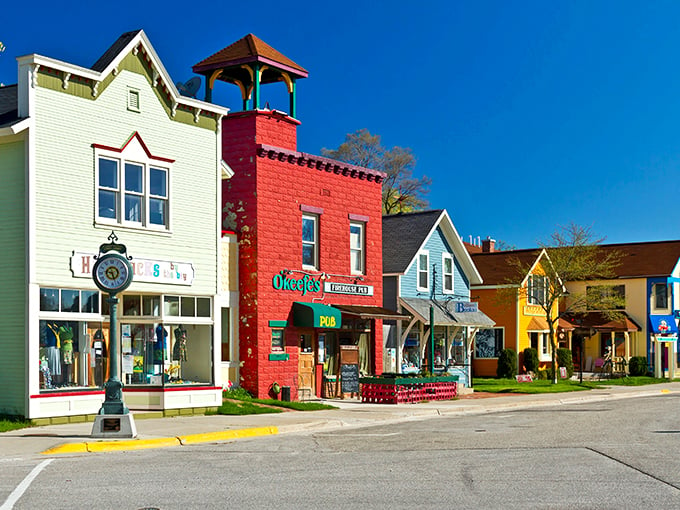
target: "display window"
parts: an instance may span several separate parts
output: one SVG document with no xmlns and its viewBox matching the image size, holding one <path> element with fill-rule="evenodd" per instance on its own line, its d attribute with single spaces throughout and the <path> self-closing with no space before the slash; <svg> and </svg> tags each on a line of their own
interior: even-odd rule
<svg viewBox="0 0 680 510">
<path fill-rule="evenodd" d="M 101 387 L 108 377 L 108 351 L 109 327 L 107 323 L 92 321 L 39 320 L 40 341 L 39 346 L 40 388 L 41 392 L 94 388 Z"/>
<path fill-rule="evenodd" d="M 408 334 L 404 344 L 402 355 L 402 373 L 408 373 L 419 372 L 421 364 L 420 347 L 420 335 L 418 331 L 411 330 Z"/>
<path fill-rule="evenodd" d="M 213 332 L 210 297 L 123 294 L 119 297 L 119 344 L 121 381 L 126 385 L 148 385 L 155 386 L 212 384 Z M 41 393 L 102 388 L 110 376 L 109 357 L 110 347 L 109 302 L 97 291 L 51 288 L 40 288 L 39 346 L 39 383 Z"/>
<path fill-rule="evenodd" d="M 148 385 L 155 386 L 212 384 L 212 325 L 186 325 L 175 323 L 153 323 L 121 323 L 121 371 L 123 383 L 127 385 Z"/>
</svg>

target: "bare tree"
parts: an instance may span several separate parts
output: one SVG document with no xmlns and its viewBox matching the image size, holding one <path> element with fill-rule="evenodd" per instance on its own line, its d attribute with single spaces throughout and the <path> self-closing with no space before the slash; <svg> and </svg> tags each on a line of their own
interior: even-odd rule
<svg viewBox="0 0 680 510">
<path fill-rule="evenodd" d="M 598 286 L 598 292 L 568 293 L 563 282 L 572 281 L 605 280 L 615 277 L 615 270 L 621 263 L 622 254 L 616 250 L 604 249 L 600 246 L 605 239 L 595 236 L 589 227 L 583 227 L 573 223 L 555 230 L 548 243 L 538 243 L 545 250 L 547 260 L 541 264 L 544 280 L 538 279 L 539 284 L 520 286 L 520 291 L 535 304 L 542 308 L 548 325 L 552 352 L 553 382 L 557 384 L 557 350 L 556 333 L 559 319 L 569 314 L 585 312 L 589 310 L 601 310 L 603 314 L 611 320 L 621 319 L 621 313 L 616 311 L 623 306 L 623 297 L 616 293 L 613 286 Z M 514 272 L 522 281 L 532 272 L 532 265 L 512 256 L 508 262 L 515 268 Z"/>
<path fill-rule="evenodd" d="M 371 134 L 367 129 L 361 129 L 354 133 L 347 134 L 344 142 L 336 149 L 322 149 L 322 155 L 359 166 L 385 172 L 387 174 L 382 187 L 383 214 L 390 214 L 424 209 L 429 205 L 424 197 L 429 191 L 430 179 L 425 176 L 419 178 L 412 176 L 417 161 L 410 148 L 395 147 L 388 149 L 382 146 L 380 136 Z"/>
</svg>

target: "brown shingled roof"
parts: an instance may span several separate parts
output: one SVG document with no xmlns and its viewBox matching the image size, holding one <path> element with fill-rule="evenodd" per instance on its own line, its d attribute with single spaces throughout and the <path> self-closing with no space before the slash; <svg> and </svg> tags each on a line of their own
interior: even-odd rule
<svg viewBox="0 0 680 510">
<path fill-rule="evenodd" d="M 304 78 L 308 75 L 308 71 L 267 44 L 253 34 L 249 34 L 193 66 L 194 72 L 223 68 L 245 63 L 257 61 L 268 63 L 277 63 L 294 71 Z"/>
<path fill-rule="evenodd" d="M 502 252 L 480 253 L 471 253 L 471 257 L 483 280 L 483 285 L 505 285 L 512 283 L 519 284 L 516 266 L 510 264 L 510 259 L 518 259 L 523 266 L 532 266 L 541 252 L 541 249 L 529 249 L 527 250 L 518 250 Z"/>
<path fill-rule="evenodd" d="M 623 255 L 620 265 L 613 270 L 618 278 L 662 276 L 668 276 L 673 272 L 680 258 L 680 240 L 674 241 L 645 242 L 601 245 L 601 249 L 607 251 L 618 251 Z"/>
</svg>

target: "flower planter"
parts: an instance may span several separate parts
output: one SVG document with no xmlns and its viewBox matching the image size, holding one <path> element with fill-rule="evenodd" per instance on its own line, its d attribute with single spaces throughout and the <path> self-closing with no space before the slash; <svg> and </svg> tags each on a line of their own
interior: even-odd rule
<svg viewBox="0 0 680 510">
<path fill-rule="evenodd" d="M 432 400 L 449 400 L 457 397 L 457 388 L 458 376 L 408 377 L 400 377 L 370 377 L 360 378 L 361 390 L 360 390 L 362 402 L 391 404 L 406 403 L 414 403 Z"/>
</svg>

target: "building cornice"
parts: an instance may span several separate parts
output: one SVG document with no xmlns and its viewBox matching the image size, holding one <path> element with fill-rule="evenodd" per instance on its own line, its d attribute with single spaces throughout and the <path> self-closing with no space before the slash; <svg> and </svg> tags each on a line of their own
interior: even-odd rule
<svg viewBox="0 0 680 510">
<path fill-rule="evenodd" d="M 266 158 L 300 166 L 304 166 L 326 172 L 367 181 L 371 182 L 382 183 L 386 176 L 386 173 L 362 167 L 323 157 L 263 144 L 258 144 L 256 147 L 258 156 L 262 158 Z"/>
</svg>

